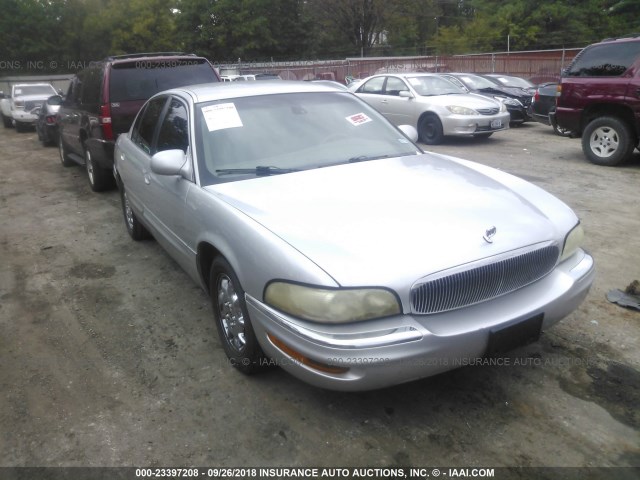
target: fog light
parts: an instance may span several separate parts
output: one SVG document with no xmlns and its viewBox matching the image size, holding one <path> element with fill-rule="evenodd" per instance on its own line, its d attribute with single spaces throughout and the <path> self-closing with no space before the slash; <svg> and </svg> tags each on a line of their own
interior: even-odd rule
<svg viewBox="0 0 640 480">
<path fill-rule="evenodd" d="M 349 369 L 344 367 L 340 367 L 324 364 L 311 359 L 298 352 L 286 344 L 281 340 L 270 334 L 266 334 L 271 343 L 283 352 L 298 362 L 312 369 L 320 371 L 325 373 L 338 374 L 346 373 Z"/>
</svg>

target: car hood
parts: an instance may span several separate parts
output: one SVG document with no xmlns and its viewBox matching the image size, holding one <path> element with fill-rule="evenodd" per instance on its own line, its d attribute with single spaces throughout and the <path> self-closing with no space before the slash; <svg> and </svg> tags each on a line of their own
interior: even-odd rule
<svg viewBox="0 0 640 480">
<path fill-rule="evenodd" d="M 473 163 L 437 155 L 426 154 L 342 165 L 294 173 L 226 183 L 204 188 L 258 222 L 314 262 L 343 286 L 388 285 L 392 278 L 396 282 L 412 282 L 431 273 L 541 242 L 560 241 L 577 220 L 573 212 L 561 202 L 535 186 L 507 174 L 480 166 L 488 175 L 477 170 Z M 495 225 L 497 232 L 491 244 L 482 238 L 486 232 Z"/>
<path fill-rule="evenodd" d="M 36 94 L 34 95 L 16 95 L 14 98 L 18 100 L 27 101 L 41 101 L 43 102 L 53 95 L 54 94 Z"/>
<path fill-rule="evenodd" d="M 493 100 L 477 95 L 465 93 L 459 94 L 440 95 L 428 96 L 423 96 L 417 97 L 424 103 L 439 105 L 445 107 L 451 105 L 457 105 L 475 109 L 480 108 L 489 108 L 499 106 Z"/>
</svg>

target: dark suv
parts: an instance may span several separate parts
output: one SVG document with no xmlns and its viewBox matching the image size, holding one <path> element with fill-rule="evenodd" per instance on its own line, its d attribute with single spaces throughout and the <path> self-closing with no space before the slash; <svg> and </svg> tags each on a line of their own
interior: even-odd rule
<svg viewBox="0 0 640 480">
<path fill-rule="evenodd" d="M 575 137 L 581 136 L 584 154 L 592 162 L 600 165 L 613 166 L 629 160 L 640 136 L 640 36 L 635 35 L 631 37 L 610 39 L 591 45 L 582 50 L 563 74 L 558 90 L 556 111 L 550 120 Z"/>
<path fill-rule="evenodd" d="M 111 57 L 95 62 L 78 73 L 72 81 L 58 114 L 60 160 L 65 167 L 77 163 L 86 167 L 91 188 L 95 191 L 102 191 L 115 185 L 112 170 L 115 139 L 119 134 L 128 131 L 138 111 L 147 99 L 161 91 L 181 86 L 204 83 L 219 82 L 220 78 L 207 59 L 193 55 L 178 53 L 150 53 Z"/>
</svg>

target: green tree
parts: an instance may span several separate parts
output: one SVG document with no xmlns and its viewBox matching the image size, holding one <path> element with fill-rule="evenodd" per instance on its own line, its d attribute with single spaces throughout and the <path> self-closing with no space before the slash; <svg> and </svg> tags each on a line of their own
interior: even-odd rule
<svg viewBox="0 0 640 480">
<path fill-rule="evenodd" d="M 209 55 L 215 60 L 230 61 L 239 58 L 247 60 L 278 58 L 298 58 L 309 51 L 311 28 L 303 7 L 305 2 L 298 0 L 181 0 L 177 6 L 179 11 L 177 22 L 180 33 L 180 41 L 186 49 Z"/>
</svg>

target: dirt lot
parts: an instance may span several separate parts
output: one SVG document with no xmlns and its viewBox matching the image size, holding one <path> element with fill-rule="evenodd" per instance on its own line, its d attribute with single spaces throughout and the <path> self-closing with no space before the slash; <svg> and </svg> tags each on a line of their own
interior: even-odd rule
<svg viewBox="0 0 640 480">
<path fill-rule="evenodd" d="M 35 132 L 0 131 L 0 454 L 0 466 L 636 466 L 640 466 L 640 314 L 606 302 L 605 293 L 640 278 L 640 154 L 625 168 L 602 168 L 587 163 L 576 140 L 556 137 L 549 127 L 531 123 L 485 140 L 452 140 L 431 150 L 478 161 L 511 172 L 547 189 L 571 205 L 581 217 L 587 234 L 586 245 L 596 259 L 598 272 L 594 286 L 582 307 L 548 332 L 535 344 L 512 352 L 510 366 L 475 366 L 382 391 L 354 394 L 325 391 L 306 385 L 278 369 L 249 378 L 229 367 L 213 326 L 209 299 L 152 240 L 134 244 L 125 233 L 117 191 L 94 195 L 81 168 L 62 168 L 55 148 L 40 147 Z"/>
</svg>

